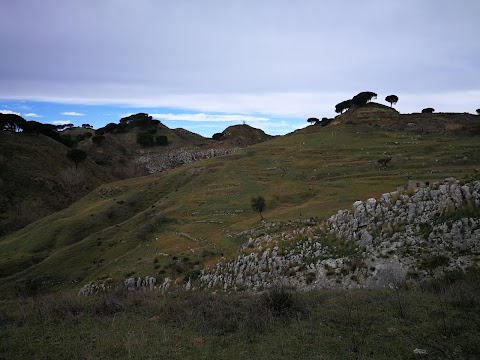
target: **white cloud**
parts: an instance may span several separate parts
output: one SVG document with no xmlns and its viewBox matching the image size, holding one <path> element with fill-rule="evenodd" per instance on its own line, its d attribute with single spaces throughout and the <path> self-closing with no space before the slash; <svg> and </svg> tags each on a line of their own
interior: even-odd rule
<svg viewBox="0 0 480 360">
<path fill-rule="evenodd" d="M 153 118 L 161 120 L 172 121 L 181 121 L 204 122 L 240 122 L 244 121 L 263 122 L 270 120 L 265 117 L 252 116 L 248 115 L 226 114 L 219 114 L 221 115 L 213 114 L 197 113 L 195 114 L 150 114 Z"/>
<path fill-rule="evenodd" d="M 33 118 L 39 118 L 43 116 L 33 113 L 28 113 L 23 116 Z"/>
<path fill-rule="evenodd" d="M 20 113 L 9 110 L 0 110 L 0 113 L 3 114 L 11 114 L 20 115 Z"/>
<path fill-rule="evenodd" d="M 57 121 L 53 121 L 52 124 L 57 125 L 65 125 L 73 123 L 69 120 L 55 120 Z"/>
<path fill-rule="evenodd" d="M 85 116 L 85 114 L 76 112 L 62 112 L 61 115 L 72 116 Z"/>
</svg>

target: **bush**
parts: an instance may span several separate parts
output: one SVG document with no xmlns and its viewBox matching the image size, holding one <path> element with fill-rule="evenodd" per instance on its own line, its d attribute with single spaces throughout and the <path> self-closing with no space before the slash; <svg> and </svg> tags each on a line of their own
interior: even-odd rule
<svg viewBox="0 0 480 360">
<path fill-rule="evenodd" d="M 154 138 L 152 134 L 146 133 L 139 133 L 137 136 L 137 143 L 138 143 L 144 147 L 149 147 L 154 145 Z"/>
<path fill-rule="evenodd" d="M 390 157 L 383 157 L 379 159 L 377 161 L 380 166 L 380 168 L 386 168 L 391 161 L 393 159 Z"/>
<path fill-rule="evenodd" d="M 275 287 L 262 294 L 262 300 L 263 304 L 268 311 L 272 312 L 273 315 L 289 316 L 294 315 L 301 315 L 306 313 L 306 307 L 301 304 L 299 299 L 293 291 L 288 289 L 284 287 Z"/>
<path fill-rule="evenodd" d="M 97 145 L 98 146 L 100 146 L 105 139 L 105 136 L 103 135 L 96 135 L 92 137 L 91 138 L 93 143 Z"/>
<path fill-rule="evenodd" d="M 167 136 L 161 135 L 157 136 L 156 136 L 155 140 L 157 145 L 164 146 L 168 145 L 168 140 Z"/>
</svg>

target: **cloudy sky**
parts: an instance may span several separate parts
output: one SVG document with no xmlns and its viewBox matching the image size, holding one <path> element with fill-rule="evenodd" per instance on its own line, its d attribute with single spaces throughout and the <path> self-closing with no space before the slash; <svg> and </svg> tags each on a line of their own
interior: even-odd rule
<svg viewBox="0 0 480 360">
<path fill-rule="evenodd" d="M 71 122 L 77 125 L 88 123 L 97 128 L 131 113 L 148 112 L 171 128 L 183 127 L 208 137 L 230 125 L 245 122 L 273 134 L 285 134 L 305 125 L 308 117 L 334 117 L 334 105 L 364 90 L 377 92 L 380 104 L 389 93 L 400 96 L 396 108 L 401 112 L 417 112 L 428 106 L 442 112 L 474 112 L 480 105 L 480 48 L 478 44 L 480 0 L 297 0 L 81 0 L 0 0 L 0 112 L 16 112 L 27 118 L 43 122 Z"/>
</svg>

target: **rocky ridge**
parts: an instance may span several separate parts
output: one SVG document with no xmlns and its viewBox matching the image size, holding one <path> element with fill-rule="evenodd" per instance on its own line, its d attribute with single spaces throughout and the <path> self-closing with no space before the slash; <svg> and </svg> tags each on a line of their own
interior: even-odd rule
<svg viewBox="0 0 480 360">
<path fill-rule="evenodd" d="M 200 287 L 211 289 L 219 288 L 226 291 L 251 290 L 255 291 L 278 285 L 291 286 L 299 289 L 326 288 L 338 289 L 391 286 L 404 281 L 414 282 L 437 277 L 451 271 L 462 270 L 479 265 L 480 255 L 480 182 L 461 185 L 458 180 L 448 179 L 443 183 L 429 187 L 383 194 L 379 200 L 371 198 L 364 202 L 358 201 L 354 203 L 351 210 L 342 210 L 332 216 L 324 223 L 306 221 L 289 232 L 277 232 L 266 229 L 261 236 L 251 236 L 236 259 L 217 263 L 213 268 L 205 269 L 199 279 Z"/>
<path fill-rule="evenodd" d="M 206 150 L 190 149 L 183 148 L 175 150 L 169 151 L 163 154 L 145 154 L 134 159 L 135 163 L 146 168 L 149 173 L 152 174 L 178 167 L 184 164 L 192 163 L 196 161 L 238 152 L 242 148 L 211 148 Z"/>
</svg>

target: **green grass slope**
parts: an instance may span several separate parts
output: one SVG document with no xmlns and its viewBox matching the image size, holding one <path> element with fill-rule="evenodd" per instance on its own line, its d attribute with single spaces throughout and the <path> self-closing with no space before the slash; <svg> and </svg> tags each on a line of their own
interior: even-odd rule
<svg viewBox="0 0 480 360">
<path fill-rule="evenodd" d="M 35 282 L 47 287 L 76 287 L 88 281 L 110 277 L 119 280 L 131 275 L 182 278 L 188 273 L 223 256 L 233 256 L 245 239 L 239 232 L 257 225 L 261 218 L 250 209 L 250 197 L 260 194 L 265 197 L 268 206 L 264 214 L 268 221 L 283 221 L 312 217 L 325 218 L 340 209 L 350 207 L 354 201 L 380 195 L 406 183 L 409 178 L 433 181 L 453 176 L 460 178 L 475 171 L 480 163 L 478 138 L 470 135 L 439 133 L 420 135 L 407 131 L 395 131 L 376 126 L 350 124 L 324 127 L 312 126 L 294 133 L 252 146 L 239 153 L 202 161 L 156 175 L 131 179 L 102 186 L 66 209 L 38 221 L 13 234 L 0 238 L 0 291 Z M 392 160 L 387 168 L 379 168 L 378 159 L 391 156 Z"/>
<path fill-rule="evenodd" d="M 0 131 L 0 235 L 21 228 L 27 224 L 46 215 L 64 208 L 69 204 L 90 192 L 102 183 L 113 180 L 111 175 L 96 164 L 89 158 L 75 170 L 75 166 L 65 155 L 71 149 L 44 135 L 13 133 L 6 131 Z"/>
</svg>

